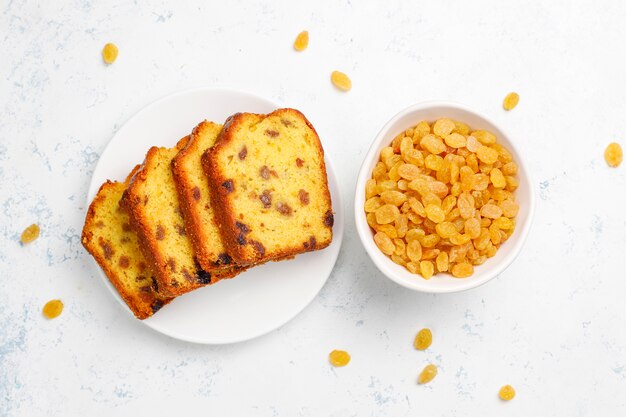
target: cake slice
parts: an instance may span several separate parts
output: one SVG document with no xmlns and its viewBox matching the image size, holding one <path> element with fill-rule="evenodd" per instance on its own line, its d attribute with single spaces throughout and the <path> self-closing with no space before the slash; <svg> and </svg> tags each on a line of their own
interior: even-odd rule
<svg viewBox="0 0 626 417">
<path fill-rule="evenodd" d="M 213 146 L 223 126 L 205 120 L 194 128 L 186 145 L 174 158 L 172 162 L 172 169 L 187 233 L 191 240 L 199 264 L 206 271 L 213 273 L 226 272 L 234 272 L 241 268 L 236 266 L 226 251 L 217 225 L 215 221 L 213 204 L 210 197 L 208 180 L 202 169 L 201 158 L 205 150 Z"/>
<path fill-rule="evenodd" d="M 196 260 L 194 249 L 185 227 L 172 172 L 171 163 L 176 154 L 185 147 L 190 136 L 188 136 L 179 141 L 174 148 L 153 147 L 149 150 L 142 166 L 132 178 L 122 200 L 130 215 L 131 223 L 138 235 L 145 255 L 149 260 L 156 277 L 160 293 L 169 296 L 176 296 L 217 281 L 222 278 L 233 276 L 236 272 L 232 271 L 212 274 L 202 269 Z"/>
<path fill-rule="evenodd" d="M 129 216 L 119 203 L 123 193 L 127 186 L 128 179 L 124 182 L 117 182 L 107 181 L 100 188 L 88 210 L 82 234 L 82 244 L 95 259 L 131 310 L 138 319 L 144 319 L 151 316 L 164 305 L 170 302 L 172 298 L 161 296 L 157 291 L 156 282 L 149 265 L 140 248 L 137 235 L 129 225 Z"/>
<path fill-rule="evenodd" d="M 322 147 L 317 133 L 301 112 L 291 109 L 279 109 L 267 115 L 244 113 L 235 114 L 228 119 L 219 135 L 215 146 L 206 151 L 202 158 L 203 168 L 208 178 L 216 217 L 227 252 L 237 264 L 247 265 L 294 256 L 299 253 L 325 248 L 329 245 L 332 239 L 333 216 Z"/>
</svg>

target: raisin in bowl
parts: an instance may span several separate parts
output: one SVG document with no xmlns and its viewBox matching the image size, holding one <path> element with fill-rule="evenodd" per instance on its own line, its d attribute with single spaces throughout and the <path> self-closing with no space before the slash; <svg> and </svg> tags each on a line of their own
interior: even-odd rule
<svg viewBox="0 0 626 417">
<path fill-rule="evenodd" d="M 441 102 L 427 102 L 414 105 L 400 112 L 389 121 L 376 136 L 361 166 L 355 192 L 355 221 L 359 237 L 372 261 L 387 278 L 409 289 L 432 293 L 455 292 L 477 287 L 502 273 L 515 259 L 520 252 L 529 232 L 534 212 L 535 197 L 526 163 L 509 135 L 485 116 L 460 104 Z"/>
</svg>

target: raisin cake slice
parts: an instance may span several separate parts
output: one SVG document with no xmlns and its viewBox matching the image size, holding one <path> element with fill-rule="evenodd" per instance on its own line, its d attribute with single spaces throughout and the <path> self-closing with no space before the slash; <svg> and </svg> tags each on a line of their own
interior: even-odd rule
<svg viewBox="0 0 626 417">
<path fill-rule="evenodd" d="M 205 150 L 213 146 L 223 126 L 208 121 L 204 121 L 195 127 L 186 146 L 175 156 L 172 162 L 172 169 L 187 232 L 191 240 L 199 264 L 204 270 L 212 273 L 219 272 L 234 272 L 241 268 L 234 264 L 231 258 L 227 253 L 215 220 L 213 204 L 210 197 L 208 180 L 202 169 L 201 158 Z"/>
<path fill-rule="evenodd" d="M 151 316 L 164 305 L 170 302 L 173 298 L 161 296 L 157 291 L 156 282 L 148 262 L 141 251 L 137 235 L 130 226 L 128 213 L 118 204 L 128 183 L 107 181 L 100 188 L 89 208 L 82 233 L 82 244 L 95 259 L 131 310 L 138 319 L 144 319 Z"/>
<path fill-rule="evenodd" d="M 332 240 L 333 215 L 322 146 L 315 130 L 302 113 L 293 109 L 279 109 L 267 115 L 241 113 L 231 116 L 225 124 L 214 147 L 206 151 L 202 158 L 203 167 L 208 178 L 216 215 L 224 243 L 229 254 L 237 264 L 247 265 L 294 256 L 299 253 L 325 248 Z"/>
<path fill-rule="evenodd" d="M 131 224 L 139 236 L 142 248 L 155 273 L 160 293 L 170 296 L 176 296 L 236 274 L 231 271 L 221 274 L 212 274 L 203 270 L 197 262 L 191 241 L 187 235 L 171 168 L 172 158 L 187 145 L 189 135 L 179 141 L 174 148 L 153 147 L 149 150 L 142 166 L 132 178 L 122 200 L 130 215 Z"/>
</svg>

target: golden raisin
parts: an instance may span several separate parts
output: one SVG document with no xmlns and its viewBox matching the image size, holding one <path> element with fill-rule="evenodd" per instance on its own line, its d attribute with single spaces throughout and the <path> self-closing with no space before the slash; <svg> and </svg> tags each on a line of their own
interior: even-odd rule
<svg viewBox="0 0 626 417">
<path fill-rule="evenodd" d="M 303 51 L 308 47 L 309 39 L 309 35 L 308 31 L 301 31 L 297 36 L 294 42 L 294 49 L 297 51 Z"/>
<path fill-rule="evenodd" d="M 446 146 L 441 139 L 432 134 L 428 134 L 422 138 L 420 142 L 420 146 L 424 149 L 433 154 L 440 154 L 446 150 Z"/>
<path fill-rule="evenodd" d="M 471 136 L 475 137 L 478 141 L 484 145 L 488 145 L 495 144 L 497 140 L 495 135 L 493 133 L 483 130 L 480 130 L 472 132 Z"/>
<path fill-rule="evenodd" d="M 478 159 L 486 164 L 491 164 L 495 163 L 498 159 L 498 152 L 494 149 L 490 147 L 486 146 L 482 146 L 477 149 L 476 155 Z"/>
<path fill-rule="evenodd" d="M 437 373 L 437 369 L 435 365 L 431 364 L 428 364 L 422 371 L 419 375 L 418 380 L 418 384 L 423 384 L 427 383 L 431 381 L 436 377 Z"/>
<path fill-rule="evenodd" d="M 415 349 L 420 350 L 424 350 L 428 348 L 432 343 L 432 334 L 431 330 L 427 328 L 422 328 L 417 334 L 414 341 L 414 345 Z"/>
<path fill-rule="evenodd" d="M 381 251 L 387 255 L 392 255 L 395 250 L 395 246 L 392 241 L 390 237 L 386 234 L 382 232 L 379 232 L 374 235 L 374 241 Z"/>
<path fill-rule="evenodd" d="M 512 92 L 508 94 L 507 95 L 503 101 L 503 106 L 504 110 L 509 111 L 516 107 L 519 102 L 519 96 L 516 92 Z"/>
<path fill-rule="evenodd" d="M 445 214 L 441 207 L 435 204 L 429 204 L 425 206 L 425 211 L 428 218 L 432 221 L 436 223 L 440 223 L 444 221 L 445 219 Z"/>
<path fill-rule="evenodd" d="M 46 303 L 43 308 L 42 311 L 45 317 L 49 319 L 53 319 L 59 316 L 62 312 L 64 306 L 61 300 L 55 299 L 56 300 L 51 300 Z"/>
<path fill-rule="evenodd" d="M 503 188 L 505 187 L 507 183 L 505 177 L 500 169 L 496 168 L 493 168 L 490 172 L 490 180 L 494 187 L 499 188 Z"/>
<path fill-rule="evenodd" d="M 115 44 L 111 43 L 107 43 L 103 48 L 102 52 L 102 56 L 105 63 L 107 64 L 111 64 L 117 59 L 118 53 L 118 48 Z"/>
<path fill-rule="evenodd" d="M 451 119 L 443 118 L 436 121 L 433 126 L 433 132 L 438 136 L 443 138 L 447 136 L 455 129 L 455 124 Z"/>
<path fill-rule="evenodd" d="M 617 143 L 613 142 L 608 145 L 605 151 L 604 156 L 607 163 L 610 167 L 616 167 L 620 165 L 623 159 L 623 152 L 621 146 Z"/>
<path fill-rule="evenodd" d="M 440 272 L 444 272 L 448 271 L 449 265 L 449 256 L 447 252 L 442 252 L 437 255 L 436 259 L 436 263 L 437 269 Z"/>
<path fill-rule="evenodd" d="M 458 263 L 453 266 L 451 271 L 453 276 L 457 278 L 465 278 L 471 276 L 473 273 L 473 267 L 471 264 L 467 263 Z"/>
<path fill-rule="evenodd" d="M 424 260 L 420 261 L 420 273 L 424 279 L 429 279 L 433 276 L 434 272 L 434 266 L 432 262 L 427 260 Z"/>
<path fill-rule="evenodd" d="M 22 244 L 27 244 L 32 242 L 38 238 L 40 233 L 40 229 L 38 225 L 37 224 L 33 224 L 29 226 L 22 232 L 21 236 L 21 240 Z"/>
<path fill-rule="evenodd" d="M 504 401 L 509 401 L 511 400 L 515 397 L 516 393 L 514 389 L 511 385 L 505 385 L 500 388 L 499 393 L 499 398 Z"/>
<path fill-rule="evenodd" d="M 334 86 L 343 91 L 349 91 L 352 87 L 352 83 L 349 77 L 345 73 L 338 71 L 333 71 L 331 75 L 331 80 Z"/>
<path fill-rule="evenodd" d="M 390 204 L 385 204 L 375 210 L 376 220 L 378 224 L 387 224 L 393 222 L 400 213 L 398 207 L 394 205 Z"/>
<path fill-rule="evenodd" d="M 462 134 L 456 133 L 450 133 L 452 134 L 446 136 L 445 139 L 445 143 L 449 146 L 453 148 L 461 148 L 467 145 L 467 139 Z"/>
<path fill-rule="evenodd" d="M 330 352 L 329 357 L 329 361 L 333 366 L 338 367 L 342 367 L 348 364 L 349 363 L 351 358 L 348 352 L 341 350 L 334 350 Z"/>
</svg>

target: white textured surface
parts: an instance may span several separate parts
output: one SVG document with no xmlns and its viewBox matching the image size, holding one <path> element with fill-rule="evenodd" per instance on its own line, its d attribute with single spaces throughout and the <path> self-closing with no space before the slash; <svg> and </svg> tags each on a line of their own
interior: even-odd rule
<svg viewBox="0 0 626 417">
<path fill-rule="evenodd" d="M 608 170 L 601 156 L 606 143 L 616 140 L 626 145 L 626 62 L 623 58 L 626 5 L 621 1 L 473 2 L 275 2 L 92 2 L 84 0 L 31 3 L 7 0 L 0 3 L 0 232 L 0 416 L 149 415 L 374 416 L 442 415 L 580 416 L 621 415 L 626 408 L 626 278 L 623 267 L 626 244 L 626 166 Z M 500 278 L 468 293 L 434 296 L 410 292 L 383 278 L 363 253 L 349 216 L 343 249 L 332 277 L 315 301 L 293 321 L 269 335 L 247 343 L 218 347 L 192 345 L 163 337 L 129 318 L 103 287 L 78 240 L 85 210 L 83 203 L 92 170 L 107 140 L 134 112 L 164 94 L 196 86 L 225 86 L 250 91 L 302 110 L 316 126 L 330 158 L 335 162 L 344 195 L 349 202 L 361 158 L 378 129 L 399 109 L 425 99 L 457 100 L 490 115 L 513 135 L 528 158 L 540 191 L 535 225 L 521 257 Z M 427 352 L 417 352 L 410 347 L 415 332 L 424 325 L 433 328 L 435 342 Z M 346 95 L 329 86 L 329 73 L 338 68 L 352 76 L 354 89 Z M 64 314 L 53 322 L 43 319 L 39 310 L 47 300 L 59 297 L 67 304 Z M 327 365 L 327 353 L 334 348 L 347 348 L 354 358 L 348 367 L 334 370 Z M 17 244 L 21 230 L 34 221 L 44 226 L 41 238 L 26 248 Z M 429 386 L 416 386 L 416 375 L 429 360 L 441 367 L 439 377 Z M 101 46 L 111 40 L 120 46 L 119 60 L 107 68 L 100 60 Z M 298 55 L 290 48 L 295 35 L 305 27 L 312 34 L 309 50 Z M 511 382 L 519 392 L 515 400 L 504 405 L 495 398 L 499 386 Z M 501 99 L 512 89 L 521 93 L 520 106 L 508 114 L 501 110 Z"/>
</svg>

